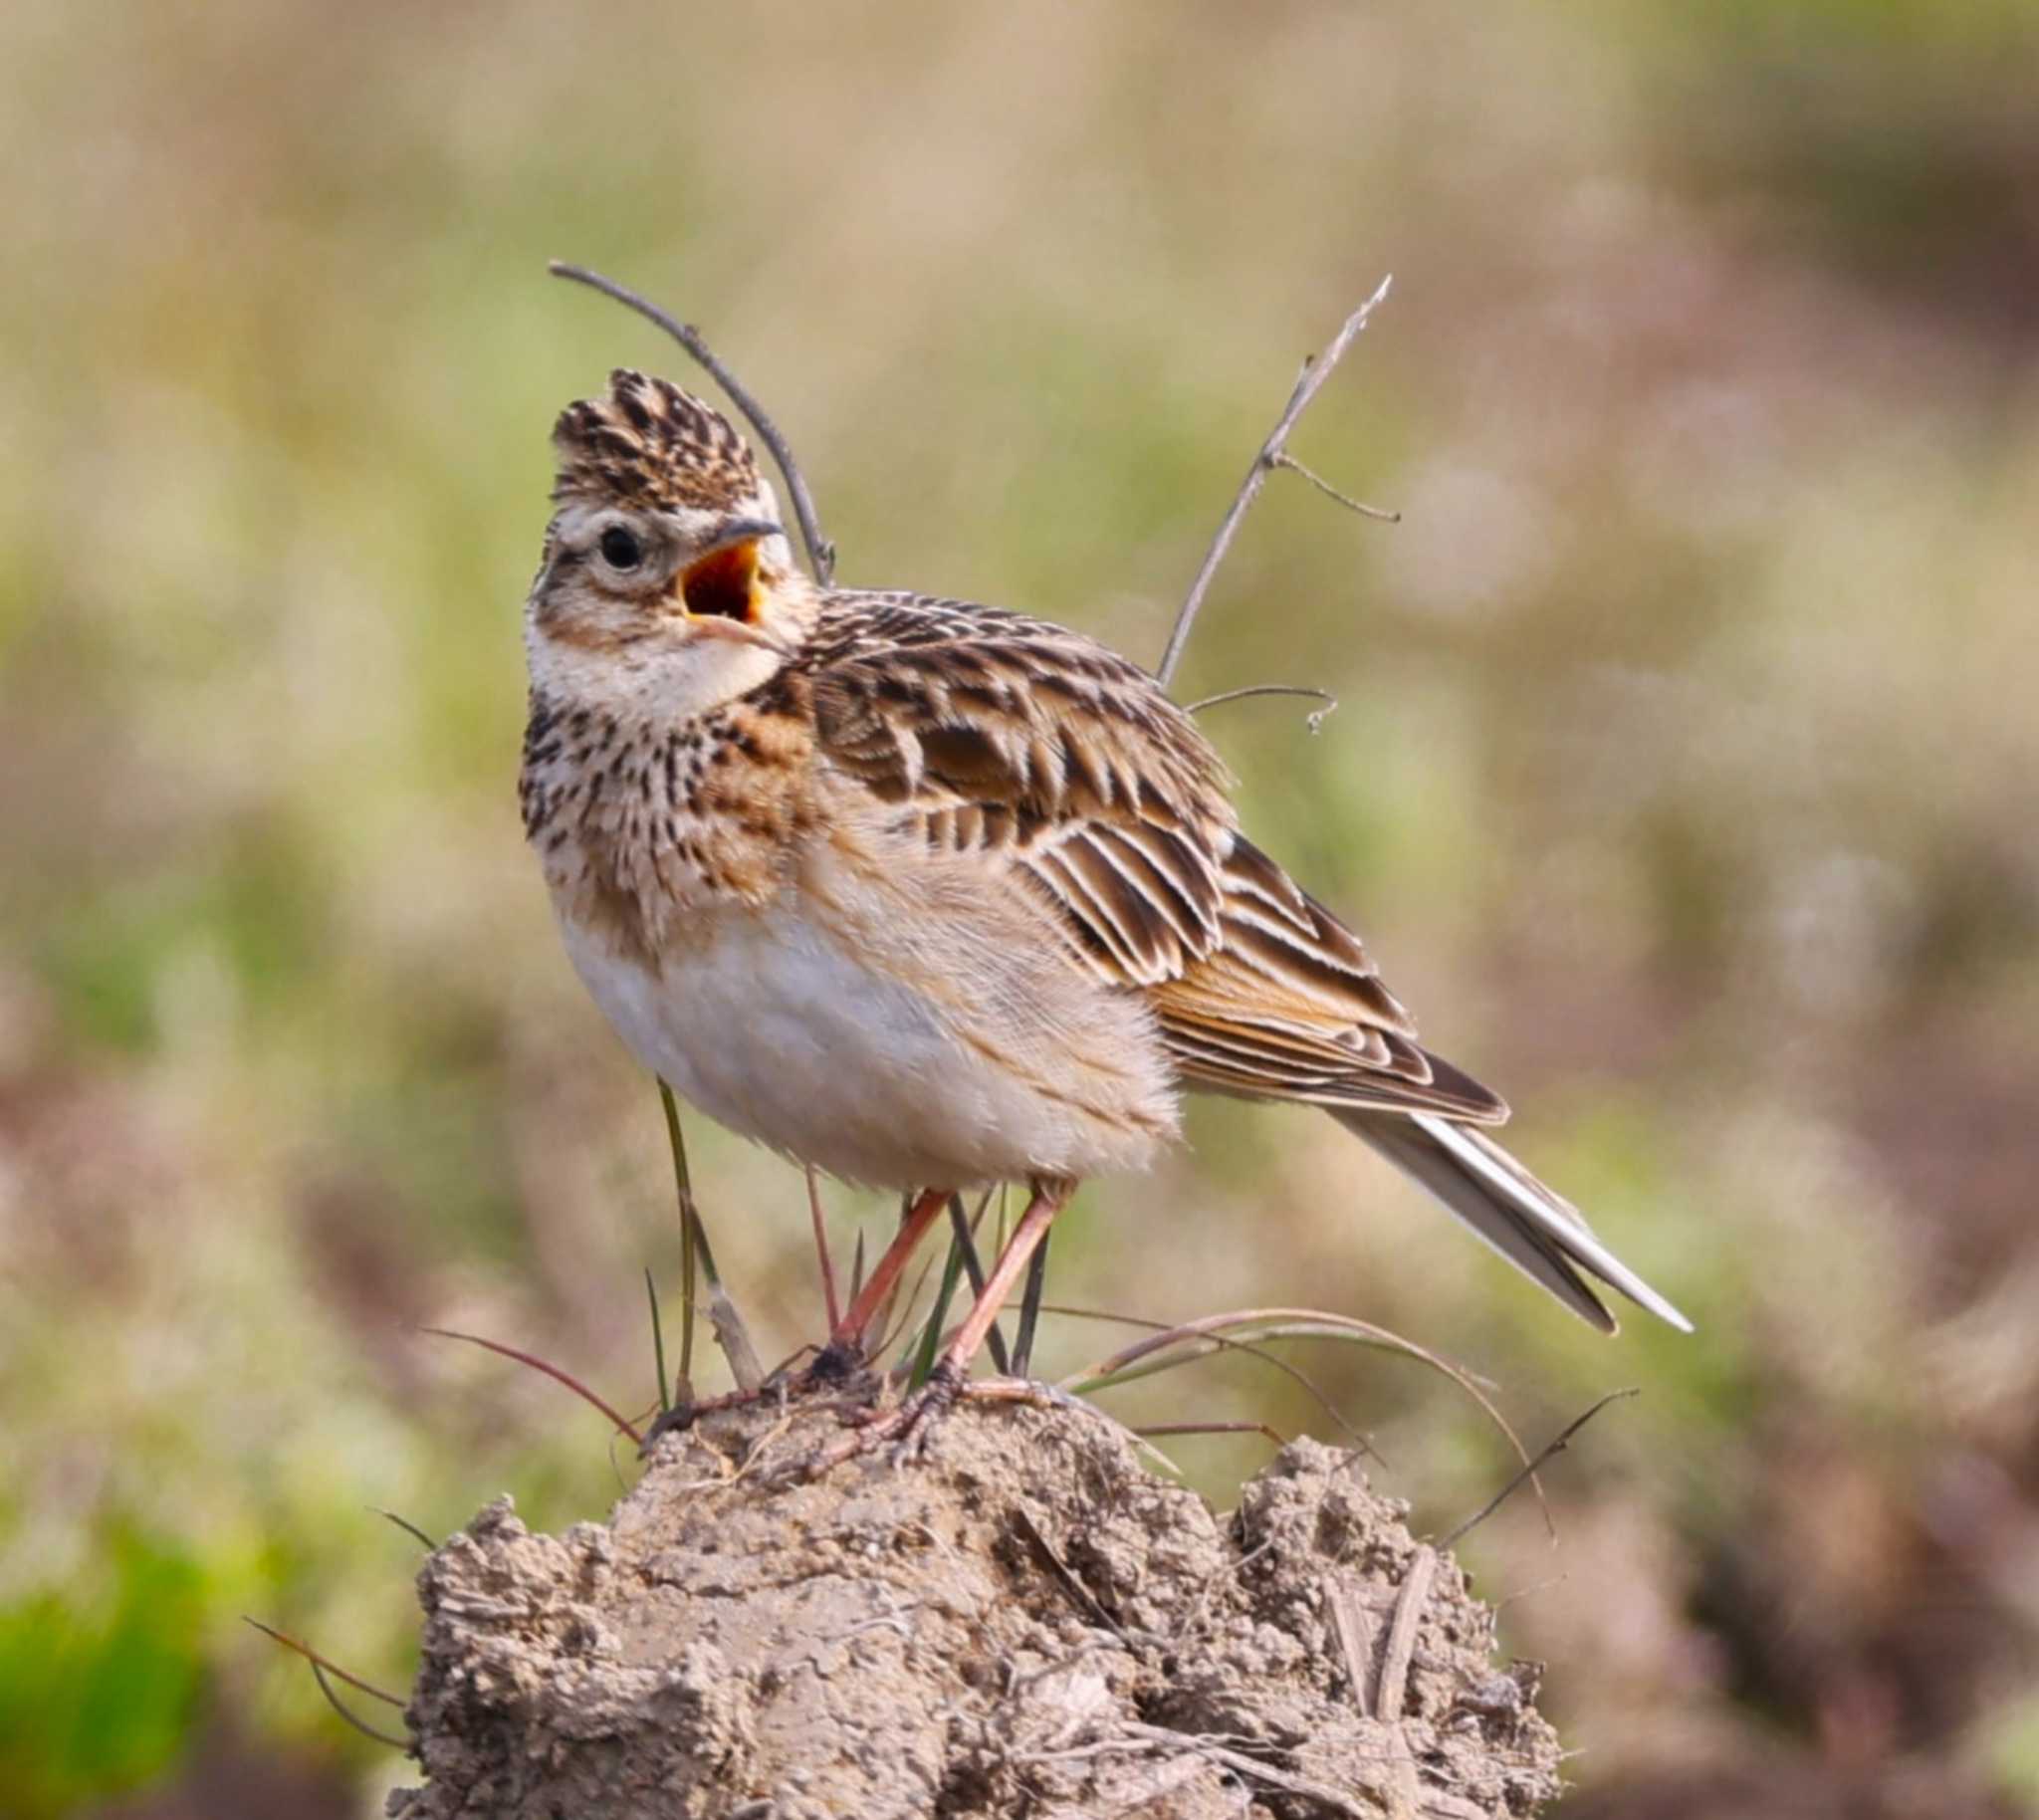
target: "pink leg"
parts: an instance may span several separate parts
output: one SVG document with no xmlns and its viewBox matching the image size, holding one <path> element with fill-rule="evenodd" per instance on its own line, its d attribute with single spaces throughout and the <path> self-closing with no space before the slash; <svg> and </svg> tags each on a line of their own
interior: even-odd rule
<svg viewBox="0 0 2039 1820">
<path fill-rule="evenodd" d="M 812 1458 L 806 1469 L 811 1476 L 887 1442 L 896 1442 L 895 1461 L 917 1450 L 934 1422 L 967 1392 L 967 1370 L 1006 1299 L 1055 1217 L 1075 1190 L 1073 1182 L 1035 1183 L 1031 1200 L 986 1281 L 984 1289 L 946 1347 L 920 1390 L 887 1415 L 865 1421 L 857 1433 Z"/>
<path fill-rule="evenodd" d="M 1035 1184 L 1033 1195 L 1006 1247 L 986 1280 L 984 1288 L 937 1363 L 936 1371 L 961 1381 L 1030 1257 L 1048 1230 L 1049 1225 L 1073 1193 L 1074 1184 L 1060 1183 L 1049 1185 Z"/>
<path fill-rule="evenodd" d="M 830 1347 L 856 1350 L 863 1342 L 867 1328 L 885 1302 L 914 1251 L 932 1224 L 942 1215 L 953 1190 L 930 1189 L 923 1191 L 905 1217 L 894 1240 L 880 1259 L 853 1303 L 836 1323 L 830 1337 Z"/>
<path fill-rule="evenodd" d="M 859 1367 L 865 1332 L 897 1282 L 913 1252 L 931 1225 L 944 1212 L 952 1190 L 932 1189 L 922 1192 L 904 1218 L 895 1237 L 850 1308 L 832 1321 L 830 1340 L 803 1377 L 806 1385 L 838 1381 L 851 1375 Z M 658 1417 L 639 1452 L 648 1454 L 654 1441 L 667 1432 L 689 1428 L 701 1415 L 756 1403 L 759 1391 L 739 1391 L 701 1402 L 678 1405 Z M 825 1277 L 831 1308 L 834 1300 L 832 1280 Z M 818 1234 L 818 1201 L 814 1205 Z"/>
</svg>

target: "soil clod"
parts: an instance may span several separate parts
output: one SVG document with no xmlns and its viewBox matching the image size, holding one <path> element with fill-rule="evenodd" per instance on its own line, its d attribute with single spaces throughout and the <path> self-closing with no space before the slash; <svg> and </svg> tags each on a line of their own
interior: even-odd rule
<svg viewBox="0 0 2039 1820">
<path fill-rule="evenodd" d="M 904 1469 L 858 1456 L 811 1479 L 796 1468 L 842 1434 L 826 1407 L 733 1409 L 666 1438 L 608 1524 L 533 1535 L 501 1498 L 431 1556 L 418 1582 L 426 1617 L 424 1659 L 407 1714 L 428 1780 L 390 1797 L 395 1820 L 579 1815 L 820 1820 L 825 1816 L 1164 1817 L 1528 1815 L 1557 1793 L 1558 1742 L 1534 1708 L 1535 1668 L 1495 1664 L 1492 1613 L 1470 1596 L 1456 1563 L 1409 1536 L 1402 1506 L 1372 1491 L 1353 1458 L 1306 1440 L 1289 1446 L 1247 1485 L 1229 1519 L 1139 1465 L 1123 1432 L 1083 1409 L 966 1403 L 929 1435 L 924 1458 Z"/>
</svg>

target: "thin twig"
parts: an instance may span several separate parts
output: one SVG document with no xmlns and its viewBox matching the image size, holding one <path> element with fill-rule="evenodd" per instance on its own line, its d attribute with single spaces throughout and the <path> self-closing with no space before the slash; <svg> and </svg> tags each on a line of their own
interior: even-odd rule
<svg viewBox="0 0 2039 1820">
<path fill-rule="evenodd" d="M 641 1447 L 643 1438 L 639 1429 L 583 1384 L 562 1369 L 527 1351 L 471 1333 L 425 1325 L 419 1331 L 474 1344 L 537 1370 L 565 1386 L 607 1417 L 615 1428 Z"/>
<path fill-rule="evenodd" d="M 1210 1421 L 1166 1423 L 1139 1427 L 1134 1432 L 1143 1437 L 1192 1435 L 1256 1434 L 1270 1441 L 1277 1449 L 1287 1445 L 1285 1438 L 1267 1424 L 1248 1420 Z"/>
<path fill-rule="evenodd" d="M 1569 1424 L 1514 1475 L 1484 1505 L 1446 1534 L 1438 1545 L 1449 1550 L 1496 1510 L 1526 1479 L 1558 1454 L 1566 1451 L 1571 1440 L 1596 1416 L 1611 1403 L 1639 1395 L 1641 1387 L 1626 1387 L 1606 1394 Z"/>
<path fill-rule="evenodd" d="M 1357 514 L 1382 523 L 1399 524 L 1403 518 L 1401 512 L 1371 506 L 1340 491 L 1283 449 L 1271 458 L 1273 466 L 1295 472 L 1328 498 Z"/>
<path fill-rule="evenodd" d="M 392 1510 L 377 1506 L 368 1506 L 369 1509 L 416 1538 L 429 1552 L 438 1546 L 421 1527 Z"/>
<path fill-rule="evenodd" d="M 328 1680 L 328 1672 L 322 1663 L 314 1659 L 310 1665 L 314 1679 L 328 1703 L 341 1719 L 363 1735 L 397 1750 L 408 1752 L 411 1747 L 410 1739 L 392 1734 L 370 1724 L 349 1709 L 340 1700 Z"/>
<path fill-rule="evenodd" d="M 1572 1576 L 1568 1573 L 1559 1573 L 1542 1579 L 1522 1588 L 1496 1596 L 1491 1602 L 1491 1610 L 1496 1615 L 1512 1604 L 1535 1594 L 1566 1585 Z"/>
<path fill-rule="evenodd" d="M 405 1701 L 348 1672 L 297 1638 L 251 1616 L 244 1615 L 244 1622 L 276 1643 L 298 1654 L 355 1690 L 401 1709 L 407 1705 Z"/>
<path fill-rule="evenodd" d="M 1340 705 L 1339 699 L 1329 691 L 1309 686 L 1277 684 L 1259 684 L 1231 689 L 1186 705 L 1185 712 L 1194 715 L 1212 707 L 1244 699 L 1271 696 L 1306 698 L 1321 701 L 1325 706 L 1304 716 L 1306 727 L 1313 736 L 1321 731 L 1322 724 Z"/>
<path fill-rule="evenodd" d="M 1283 454 L 1287 437 L 1391 287 L 1391 274 L 1347 320 L 1319 357 L 1306 358 L 1279 420 L 1257 453 L 1221 525 L 1176 619 L 1155 675 L 1164 687 L 1172 680 L 1203 602 L 1246 513 Z"/>
<path fill-rule="evenodd" d="M 587 268 L 555 259 L 548 268 L 553 275 L 586 285 L 643 316 L 673 338 L 712 376 L 769 448 L 788 486 L 814 580 L 825 586 L 832 578 L 835 549 L 823 536 L 811 494 L 784 435 L 756 398 L 710 347 L 700 332 L 621 284 Z"/>
</svg>

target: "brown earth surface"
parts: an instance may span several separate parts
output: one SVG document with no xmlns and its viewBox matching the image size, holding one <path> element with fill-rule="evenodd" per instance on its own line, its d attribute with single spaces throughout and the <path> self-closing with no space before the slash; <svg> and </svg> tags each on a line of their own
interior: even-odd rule
<svg viewBox="0 0 2039 1820">
<path fill-rule="evenodd" d="M 1372 1491 L 1354 1457 L 1305 1440 L 1283 1449 L 1225 1515 L 1141 1465 L 1125 1432 L 1082 1408 L 966 1404 L 933 1432 L 923 1458 L 900 1467 L 876 1453 L 807 1477 L 808 1463 L 844 1433 L 833 1410 L 813 1404 L 721 1416 L 665 1441 L 608 1522 L 533 1535 L 502 1497 L 432 1555 L 420 1575 L 425 1654 L 407 1713 L 427 1781 L 390 1797 L 396 1820 L 482 1816 L 744 1816 L 748 1820 L 948 1816 L 1494 1816 L 1531 1814 L 1559 1792 L 1557 1738 L 1532 1706 L 1537 1668 L 1495 1662 L 1493 1613 L 1470 1595 L 1458 1565 L 1408 1534 L 1404 1505 Z"/>
</svg>

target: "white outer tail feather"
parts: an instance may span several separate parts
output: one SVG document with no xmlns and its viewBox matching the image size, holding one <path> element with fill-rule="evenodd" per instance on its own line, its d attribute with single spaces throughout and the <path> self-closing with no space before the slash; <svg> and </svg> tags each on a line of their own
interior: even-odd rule
<svg viewBox="0 0 2039 1820">
<path fill-rule="evenodd" d="M 1547 1188 L 1481 1131 L 1429 1113 L 1409 1115 L 1357 1110 L 1333 1112 L 1336 1118 L 1463 1220 L 1487 1246 L 1593 1325 L 1611 1334 L 1618 1323 L 1580 1274 L 1595 1276 L 1681 1331 L 1692 1332 L 1692 1321 L 1599 1243 L 1578 1211 Z"/>
</svg>

